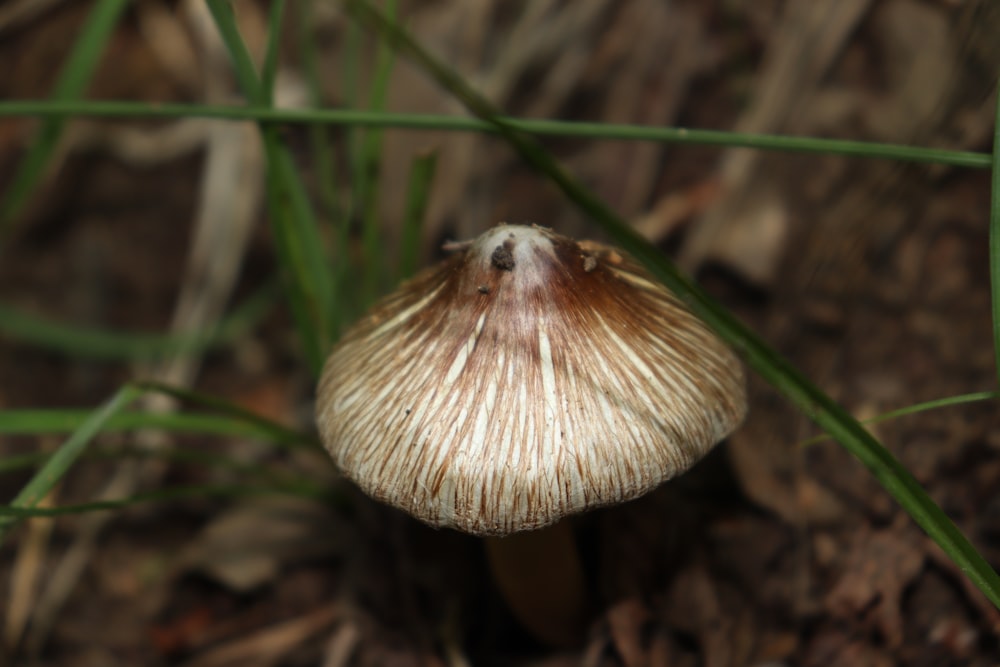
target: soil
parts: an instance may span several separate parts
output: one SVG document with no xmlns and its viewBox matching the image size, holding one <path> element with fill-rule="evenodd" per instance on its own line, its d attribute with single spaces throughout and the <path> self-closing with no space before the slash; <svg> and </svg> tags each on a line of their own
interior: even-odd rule
<svg viewBox="0 0 1000 667">
<path fill-rule="evenodd" d="M 643 499 L 578 517 L 575 528 L 594 604 L 585 638 L 572 649 L 544 647 L 516 624 L 491 582 L 480 540 L 431 528 L 362 496 L 318 455 L 240 439 L 155 433 L 106 434 L 103 448 L 183 447 L 296 474 L 330 491 L 325 499 L 190 497 L 105 513 L 26 521 L 0 547 L 0 664 L 58 667 L 98 665 L 520 665 L 727 666 L 994 665 L 1000 663 L 1000 615 L 857 460 L 754 375 L 747 423 L 693 469 Z M 826 392 L 863 420 L 922 401 L 995 389 L 988 247 L 989 171 L 817 155 L 764 153 L 682 145 L 552 139 L 543 142 L 575 173 Z M 538 3 L 462 3 L 402 2 L 401 11 L 416 34 L 513 115 L 851 138 L 989 152 L 1000 18 L 990 2 L 917 1 Z M 56 162 L 0 246 L 0 303 L 55 321 L 121 331 L 161 333 L 176 325 L 187 292 L 196 303 L 216 286 L 222 304 L 240 303 L 278 270 L 259 189 L 208 182 L 218 124 L 190 145 L 166 137 L 149 149 L 135 135 L 163 133 L 171 123 L 83 120 L 70 123 Z M 248 333 L 197 358 L 178 376 L 165 364 L 84 359 L 15 335 L 0 336 L 0 409 L 95 407 L 131 378 L 156 377 L 219 396 L 301 431 L 312 432 L 313 385 L 285 306 L 278 302 Z M 392 130 L 385 135 L 380 191 L 383 243 L 394 257 L 409 163 L 429 147 L 441 152 L 422 248 L 426 263 L 442 256 L 441 241 L 466 238 L 500 220 L 542 222 L 570 235 L 601 235 L 495 138 Z M 871 430 L 908 468 L 994 567 L 1000 567 L 1000 428 L 993 399 L 937 409 L 873 424 Z M 115 31 L 87 94 L 89 98 L 195 102 L 223 89 L 235 101 L 235 87 L 193 21 L 195 2 L 134 2 Z M 46 97 L 92 2 L 58 2 L 31 17 L 0 20 L 1 99 Z M 199 464 L 118 458 L 78 464 L 49 500 L 55 505 L 95 500 L 118 478 L 134 493 L 186 485 L 239 483 L 240 473 Z M 208 246 L 212 267 L 234 256 L 234 278 L 198 272 L 199 213 L 216 196 L 226 212 L 246 203 L 246 228 Z M 346 105 L 341 70 L 347 19 L 318 5 L 311 34 L 321 39 L 325 105 Z M 457 106 L 406 62 L 391 76 L 388 105 L 397 110 L 457 113 Z M 6 191 L 36 127 L 29 119 L 0 120 L 0 192 Z M 0 439 L 0 458 L 56 447 L 61 435 Z M 286 128 L 318 203 L 318 178 L 305 129 Z M 251 48 L 262 45 L 263 6 L 236 2 Z M 303 72 L 290 28 L 281 61 L 291 83 Z M 0 497 L 12 499 L 29 475 L 0 475 Z M 252 154 L 224 163 L 264 173 Z M 330 147 L 347 167 L 339 129 Z"/>
</svg>

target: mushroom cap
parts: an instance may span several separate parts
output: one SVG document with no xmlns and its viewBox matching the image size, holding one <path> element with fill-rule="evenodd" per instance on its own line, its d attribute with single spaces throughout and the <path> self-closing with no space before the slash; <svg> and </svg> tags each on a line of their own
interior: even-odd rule
<svg viewBox="0 0 1000 667">
<path fill-rule="evenodd" d="M 318 392 L 317 417 L 320 434 L 337 467 L 368 494 L 436 527 L 449 527 L 477 535 L 500 535 L 547 526 L 568 515 L 638 497 L 688 468 L 741 422 L 747 409 L 742 365 L 732 351 L 672 294 L 624 252 L 595 242 L 577 242 L 537 226 L 501 225 L 491 229 L 441 263 L 423 271 L 380 302 L 340 340 L 326 362 Z"/>
</svg>

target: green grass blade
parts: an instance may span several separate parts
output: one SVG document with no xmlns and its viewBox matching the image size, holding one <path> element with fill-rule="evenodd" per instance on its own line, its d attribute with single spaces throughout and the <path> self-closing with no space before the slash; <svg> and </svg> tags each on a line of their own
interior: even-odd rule
<svg viewBox="0 0 1000 667">
<path fill-rule="evenodd" d="M 70 102 L 82 96 L 113 29 L 128 0 L 102 0 L 96 4 L 86 20 L 54 86 L 52 97 L 57 101 Z M 21 210 L 43 175 L 61 135 L 65 122 L 64 116 L 49 116 L 43 121 L 28 152 L 21 162 L 0 203 L 0 233 L 6 230 L 11 221 Z"/>
<path fill-rule="evenodd" d="M 233 62 L 234 71 L 238 82 L 245 94 L 252 104 L 264 108 L 271 108 L 264 87 L 258 75 L 251 55 L 238 30 L 230 0 L 208 0 L 208 7 L 212 15 L 217 28 Z"/>
<path fill-rule="evenodd" d="M 150 492 L 136 494 L 122 499 L 82 503 L 49 508 L 26 507 L 13 504 L 0 507 L 0 525 L 25 518 L 42 517 L 52 517 L 101 511 L 120 510 L 140 504 L 155 502 L 164 502 L 189 498 L 222 497 L 228 498 L 267 495 L 291 495 L 317 500 L 323 499 L 328 495 L 326 491 L 304 486 L 273 485 L 196 485 L 173 487 Z"/>
<path fill-rule="evenodd" d="M 346 107 L 355 110 L 362 106 L 360 102 L 360 86 L 362 63 L 363 32 L 360 27 L 350 22 L 346 27 L 344 42 L 342 79 L 344 83 L 341 92 Z M 352 176 L 356 177 L 356 161 L 361 152 L 361 140 L 362 134 L 361 127 L 351 123 L 346 129 L 346 140 L 350 160 L 352 164 Z M 354 201 L 351 208 L 355 208 Z"/>
<path fill-rule="evenodd" d="M 195 353 L 233 341 L 253 329 L 274 306 L 277 283 L 271 282 L 240 305 L 215 328 L 194 334 L 158 335 L 116 332 L 75 325 L 57 323 L 25 313 L 0 303 L 0 334 L 23 344 L 46 349 L 74 357 L 109 360 L 145 360 L 161 358 L 171 355 Z"/>
<path fill-rule="evenodd" d="M 383 132 L 381 128 L 369 128 L 365 133 L 355 173 L 355 183 L 358 192 L 359 212 L 362 222 L 362 237 L 364 250 L 363 273 L 363 297 L 362 307 L 366 307 L 380 295 L 385 287 L 383 283 L 388 263 L 386 259 L 385 246 L 381 238 L 379 219 L 379 188 Z M 384 111 L 389 82 L 394 64 L 394 48 L 379 40 L 374 73 L 368 108 L 374 111 Z M 397 5 L 396 0 L 387 0 L 385 12 L 394 21 Z"/>
<path fill-rule="evenodd" d="M 333 296 L 330 313 L 331 339 L 337 339 L 346 316 L 341 286 L 346 278 L 348 262 L 349 220 L 347 209 L 338 191 L 338 176 L 330 127 L 325 124 L 309 124 L 311 157 L 316 171 L 319 200 L 326 218 L 330 221 L 326 234 L 332 242 L 330 257 L 330 291 Z M 299 6 L 299 34 L 300 52 L 311 104 L 316 109 L 321 109 L 323 102 L 321 72 L 317 37 L 313 32 L 315 3 L 307 2 Z"/>
<path fill-rule="evenodd" d="M 15 472 L 30 468 L 36 468 L 50 457 L 49 453 L 40 451 L 27 454 L 17 455 L 8 455 L 0 459 L 0 474 Z"/>
<path fill-rule="evenodd" d="M 400 254 L 397 280 L 410 277 L 416 271 L 420 259 L 421 239 L 426 210 L 429 199 L 437 161 L 437 152 L 429 152 L 415 157 L 412 163 L 409 176 L 400 245 Z"/>
<path fill-rule="evenodd" d="M 356 275 L 359 269 L 351 245 L 351 228 L 361 217 L 362 206 L 358 179 L 362 178 L 361 157 L 363 153 L 363 142 L 366 125 L 347 124 L 344 131 L 344 143 L 347 153 L 347 170 L 346 181 L 348 197 L 336 241 L 336 253 L 334 258 L 335 294 L 341 306 L 338 313 L 338 332 L 353 319 L 352 314 L 360 308 L 360 304 L 364 299 L 365 290 L 352 290 L 351 286 L 357 283 Z M 353 22 L 348 22 L 345 29 L 344 44 L 341 54 L 342 64 L 342 85 L 340 95 L 348 109 L 365 113 L 361 99 L 361 79 L 363 67 L 363 30 Z"/>
<path fill-rule="evenodd" d="M 304 434 L 267 419 L 228 400 L 196 391 L 156 382 L 143 382 L 138 385 L 148 391 L 153 391 L 170 396 L 178 400 L 195 404 L 253 426 L 274 442 L 288 445 L 322 449 L 317 438 Z"/>
<path fill-rule="evenodd" d="M 142 389 L 133 385 L 126 385 L 102 406 L 91 413 L 75 431 L 55 452 L 17 495 L 10 504 L 9 508 L 16 510 L 29 510 L 37 505 L 52 489 L 80 456 L 93 438 L 100 432 L 107 421 L 125 408 L 143 393 Z M 1 544 L 12 523 L 10 519 L 1 519 L 0 524 L 0 542 Z"/>
<path fill-rule="evenodd" d="M 211 468 L 244 477 L 255 478 L 259 481 L 284 488 L 295 489 L 314 497 L 327 495 L 330 491 L 322 485 L 290 470 L 277 469 L 273 463 L 263 464 L 246 463 L 232 456 L 208 452 L 201 449 L 189 449 L 172 447 L 152 450 L 131 448 L 98 449 L 85 452 L 78 460 L 77 465 L 88 462 L 119 461 L 126 459 L 157 460 L 171 463 L 193 465 L 203 468 Z M 29 454 L 3 458 L 0 462 L 0 474 L 7 474 L 39 467 L 51 456 L 43 451 Z"/>
<path fill-rule="evenodd" d="M 282 209 L 281 216 L 274 218 L 276 245 L 283 268 L 288 274 L 294 291 L 308 314 L 299 320 L 298 332 L 310 343 L 306 353 L 315 376 L 318 376 L 334 334 L 332 314 L 337 305 L 333 290 L 333 282 L 323 242 L 304 186 L 298 176 L 297 168 L 289 152 L 279 144 L 273 127 L 265 130 L 270 147 L 269 152 L 278 196 L 271 204 Z"/>
<path fill-rule="evenodd" d="M 1000 380 L 1000 84 L 998 86 L 992 158 L 991 189 L 991 201 L 989 244 L 992 314 L 996 372 Z"/>
<path fill-rule="evenodd" d="M 326 216 L 337 223 L 339 228 L 344 226 L 342 207 L 336 188 L 337 180 L 335 163 L 332 148 L 332 142 L 328 126 L 324 124 L 311 124 L 309 128 L 312 159 L 316 169 L 318 191 Z M 312 32 L 314 2 L 305 2 L 299 8 L 299 24 L 298 36 L 302 66 L 306 81 L 310 104 L 315 109 L 321 109 L 323 100 L 318 45 L 316 37 Z"/>
<path fill-rule="evenodd" d="M 658 250 L 637 234 L 606 205 L 566 173 L 553 158 L 531 138 L 505 122 L 487 101 L 470 88 L 457 74 L 431 56 L 397 25 L 389 21 L 364 0 L 347 0 L 347 7 L 355 17 L 375 29 L 381 37 L 422 66 L 437 82 L 462 101 L 471 112 L 494 124 L 497 130 L 527 162 L 546 175 L 584 212 L 596 221 L 622 248 L 636 257 L 660 280 L 688 303 L 695 312 L 742 354 L 748 364 L 863 463 L 882 485 L 965 573 L 996 607 L 1000 608 L 1000 578 L 942 510 L 935 504 L 908 470 L 846 411 L 811 383 L 793 366 L 677 270 Z"/>
<path fill-rule="evenodd" d="M 261 124 L 268 165 L 268 204 L 277 253 L 283 269 L 290 304 L 307 361 L 315 376 L 320 373 L 332 335 L 331 313 L 334 306 L 331 279 L 323 245 L 306 192 L 291 154 L 282 143 L 274 125 Z M 209 0 L 209 8 L 233 61 L 238 81 L 253 104 L 262 107 L 267 107 L 266 89 L 258 77 L 246 46 L 238 32 L 230 5 L 223 0 Z"/>
<path fill-rule="evenodd" d="M 533 135 L 601 140 L 661 142 L 676 144 L 748 148 L 773 151 L 836 155 L 851 157 L 988 169 L 992 164 L 991 154 L 849 140 L 755 134 L 712 130 L 517 118 L 500 116 L 500 120 L 510 127 Z M 0 117 L 19 116 L 53 117 L 67 115 L 142 119 L 196 117 L 216 119 L 251 120 L 262 123 L 299 124 L 314 126 L 337 125 L 349 128 L 376 127 L 416 130 L 454 131 L 498 134 L 496 127 L 481 119 L 457 116 L 382 112 L 352 109 L 278 109 L 255 106 L 157 104 L 123 101 L 82 101 L 70 103 L 54 101 L 0 101 Z"/>
<path fill-rule="evenodd" d="M 314 375 L 318 375 L 322 365 L 326 347 L 324 341 L 329 335 L 318 294 L 305 269 L 303 251 L 297 231 L 296 216 L 292 208 L 297 198 L 294 187 L 288 188 L 276 171 L 283 162 L 279 149 L 273 144 L 274 138 L 271 129 L 264 128 L 266 155 L 271 168 L 267 181 L 267 206 L 276 252 L 279 262 L 290 309 L 306 360 Z"/>
<path fill-rule="evenodd" d="M 282 30 L 283 18 L 285 14 L 285 0 L 274 0 L 271 4 L 268 19 L 268 36 L 262 68 L 261 76 L 263 91 L 263 101 L 266 106 L 274 106 L 274 92 L 280 53 L 280 39 Z"/>
<path fill-rule="evenodd" d="M 249 416 L 225 414 L 130 412 L 126 411 L 113 416 L 104 423 L 102 432 L 119 432 L 143 429 L 155 429 L 177 433 L 185 433 L 267 441 L 277 445 L 319 448 L 319 443 L 311 436 L 293 431 L 256 415 Z M 73 432 L 84 424 L 91 413 L 85 410 L 69 409 L 27 409 L 0 411 L 0 435 L 35 435 Z"/>
<path fill-rule="evenodd" d="M 173 447 L 168 448 L 148 449 L 126 448 L 119 447 L 90 449 L 78 458 L 77 465 L 83 462 L 92 462 L 117 461 L 125 459 L 159 460 L 173 463 L 190 464 L 205 468 L 213 468 L 229 472 L 275 482 L 288 483 L 293 481 L 288 472 L 275 469 L 273 465 L 246 463 L 232 456 L 210 452 L 200 449 Z M 45 452 L 34 452 L 0 459 L 0 475 L 36 468 L 45 463 L 51 455 Z M 105 429 L 101 433 L 107 433 L 112 429 Z"/>
<path fill-rule="evenodd" d="M 133 385 L 140 391 L 164 394 L 182 402 L 194 404 L 210 410 L 217 414 L 189 413 L 178 412 L 170 414 L 122 411 L 107 418 L 101 429 L 105 431 L 118 431 L 153 428 L 176 432 L 198 433 L 223 436 L 255 438 L 286 446 L 323 451 L 316 436 L 299 432 L 263 417 L 225 399 L 186 389 L 155 382 L 140 382 Z M 93 413 L 83 410 L 59 409 L 0 410 L 0 435 L 23 435 L 68 432 L 81 428 Z"/>
<path fill-rule="evenodd" d="M 985 391 L 947 397 L 919 403 L 907 406 L 884 413 L 871 418 L 859 421 L 865 425 L 872 425 L 927 411 L 953 406 L 988 400 L 1000 399 L 1000 391 Z M 820 435 L 803 440 L 799 444 L 804 447 L 809 446 L 830 439 L 830 435 Z"/>
<path fill-rule="evenodd" d="M 865 421 L 866 424 L 875 424 L 931 410 L 982 401 L 1000 399 L 1000 391 L 984 391 L 936 399 L 911 405 L 884 413 Z"/>
</svg>

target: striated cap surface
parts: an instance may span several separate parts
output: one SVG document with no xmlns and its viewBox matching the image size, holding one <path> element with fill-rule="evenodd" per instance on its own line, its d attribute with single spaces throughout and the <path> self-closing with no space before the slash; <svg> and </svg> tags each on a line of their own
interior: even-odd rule
<svg viewBox="0 0 1000 667">
<path fill-rule="evenodd" d="M 636 498 L 688 468 L 741 422 L 746 410 L 743 369 L 735 354 L 674 296 L 625 253 L 595 242 L 577 242 L 540 227 L 500 224 L 440 264 L 423 271 L 379 303 L 342 338 L 327 360 L 318 390 L 317 417 L 321 437 L 339 469 L 371 496 L 404 510 L 426 523 L 479 535 L 499 535 L 544 527 L 567 515 Z"/>
</svg>

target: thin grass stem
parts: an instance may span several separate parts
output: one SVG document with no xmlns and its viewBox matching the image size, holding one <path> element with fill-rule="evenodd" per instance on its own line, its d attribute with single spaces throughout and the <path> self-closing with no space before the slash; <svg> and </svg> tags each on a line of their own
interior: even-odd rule
<svg viewBox="0 0 1000 667">
<path fill-rule="evenodd" d="M 269 422 L 255 415 L 185 413 L 130 412 L 125 411 L 110 417 L 101 428 L 101 433 L 125 432 L 143 429 L 156 429 L 168 432 L 206 435 L 266 441 L 282 446 L 319 449 L 319 443 L 311 436 L 293 431 L 273 422 Z M 90 411 L 75 409 L 23 409 L 0 411 L 0 435 L 31 435 L 69 433 L 81 427 L 91 415 Z M 215 404 L 222 399 L 214 399 Z"/>
<path fill-rule="evenodd" d="M 210 330 L 195 333 L 164 335 L 111 331 L 75 324 L 58 323 L 29 314 L 0 302 L 0 335 L 27 345 L 43 348 L 73 357 L 109 360 L 145 360 L 162 358 L 170 355 L 193 354 L 234 341 L 252 330 L 274 307 L 278 284 L 272 280 L 235 309 L 215 327 Z"/>
<path fill-rule="evenodd" d="M 400 237 L 400 256 L 397 274 L 397 281 L 409 277 L 416 271 L 420 257 L 422 230 L 437 163 L 437 152 L 429 152 L 415 157 L 411 165 L 402 227 Z"/>
<path fill-rule="evenodd" d="M 384 289 L 383 281 L 388 264 L 379 221 L 379 189 L 383 132 L 382 128 L 367 128 L 362 142 L 358 168 L 356 174 L 359 203 L 359 212 L 362 222 L 362 242 L 364 250 L 362 290 L 363 294 L 362 307 L 367 307 Z M 389 82 L 395 59 L 395 51 L 380 39 L 376 53 L 376 62 L 368 106 L 372 111 L 383 111 L 385 107 Z M 397 8 L 397 0 L 386 0 L 385 13 L 394 21 Z"/>
<path fill-rule="evenodd" d="M 141 504 L 172 501 L 189 498 L 224 497 L 228 498 L 269 495 L 288 495 L 321 501 L 329 495 L 323 490 L 298 486 L 270 485 L 216 485 L 194 485 L 166 488 L 155 491 L 136 494 L 121 499 L 89 502 L 48 508 L 28 507 L 13 505 L 0 506 L 0 525 L 27 518 L 54 517 L 102 511 L 121 510 Z"/>
<path fill-rule="evenodd" d="M 991 197 L 989 239 L 990 274 L 991 280 L 991 300 L 996 373 L 1000 380 L 1000 85 L 998 85 L 998 95 L 996 107 L 991 173 Z"/>
<path fill-rule="evenodd" d="M 497 116 L 497 120 L 512 128 L 532 135 L 600 140 L 644 141 L 732 148 L 736 147 L 797 153 L 840 155 L 850 157 L 987 169 L 992 167 L 991 154 L 862 141 L 731 132 L 719 130 L 531 119 Z M 0 116 L 62 117 L 66 116 L 151 119 L 190 117 L 254 121 L 265 123 L 345 126 L 349 128 L 378 127 L 408 130 L 451 131 L 500 134 L 496 127 L 481 119 L 457 116 L 385 112 L 351 109 L 278 109 L 256 106 L 220 106 L 177 104 L 153 104 L 123 101 L 8 101 L 0 103 Z"/>
<path fill-rule="evenodd" d="M 82 27 L 55 83 L 52 95 L 53 101 L 72 106 L 83 95 L 92 75 L 105 48 L 110 34 L 127 4 L 127 0 L 102 0 L 96 4 Z M 4 232 L 12 219 L 20 212 L 46 171 L 62 133 L 66 118 L 62 115 L 45 116 L 26 155 L 21 161 L 9 186 L 0 200 L 0 235 Z"/>
<path fill-rule="evenodd" d="M 865 420 L 860 420 L 861 423 L 867 426 L 876 424 L 927 411 L 958 405 L 991 400 L 1000 399 L 1000 391 L 985 391 L 942 398 L 915 404 L 887 412 Z M 823 434 L 800 441 L 799 446 L 810 446 L 830 439 L 829 435 Z"/>
<path fill-rule="evenodd" d="M 15 497 L 8 506 L 8 516 L 0 519 L 0 545 L 12 524 L 12 517 L 16 517 L 18 512 L 30 512 L 55 486 L 79 458 L 94 437 L 101 431 L 108 420 L 124 409 L 141 395 L 144 390 L 134 385 L 125 385 L 114 394 L 104 405 L 92 412 L 74 432 L 52 455 Z"/>
<path fill-rule="evenodd" d="M 261 72 L 262 94 L 262 100 L 265 105 L 271 107 L 275 105 L 274 94 L 277 76 L 280 51 L 280 40 L 286 5 L 285 0 L 273 0 L 270 5 L 268 21 L 269 28 Z"/>
<path fill-rule="evenodd" d="M 268 164 L 268 204 L 275 244 L 285 277 L 289 302 L 307 361 L 314 375 L 319 374 L 332 338 L 331 315 L 334 304 L 330 271 L 311 205 L 291 154 L 281 141 L 275 124 L 261 122 L 261 127 Z M 221 0 L 209 0 L 209 8 L 231 57 L 240 85 L 255 106 L 268 107 L 266 91 L 256 72 L 249 52 L 239 33 L 229 4 Z M 271 35 L 268 42 L 273 44 L 277 37 Z"/>
</svg>

